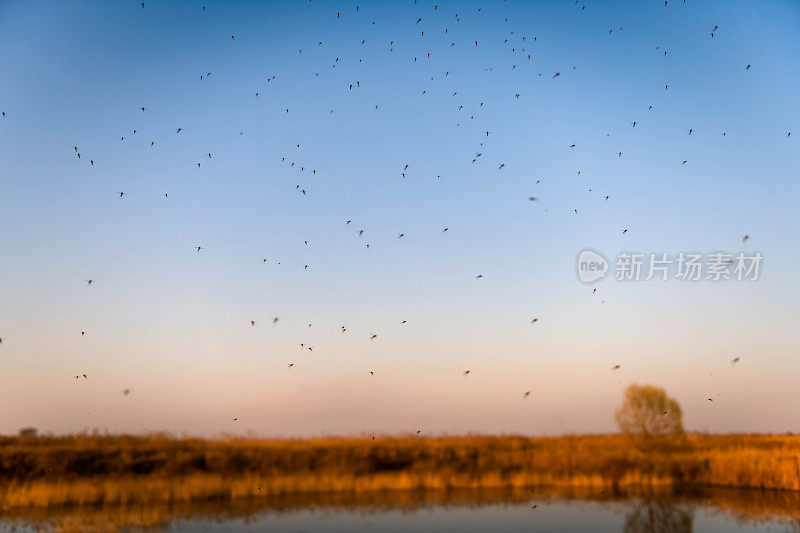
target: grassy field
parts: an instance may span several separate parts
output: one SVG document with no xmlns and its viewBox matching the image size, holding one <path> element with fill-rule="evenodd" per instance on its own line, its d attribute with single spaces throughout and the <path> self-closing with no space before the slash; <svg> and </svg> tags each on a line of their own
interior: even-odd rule
<svg viewBox="0 0 800 533">
<path fill-rule="evenodd" d="M 800 436 L 778 435 L 697 435 L 659 440 L 644 440 L 621 436 L 571 436 L 548 438 L 463 436 L 428 438 L 400 437 L 269 440 L 228 439 L 224 440 L 177 439 L 165 435 L 131 436 L 0 437 L 0 509 L 31 507 L 163 504 L 256 497 L 278 497 L 332 493 L 364 495 L 384 491 L 506 490 L 558 487 L 600 495 L 633 495 L 643 490 L 682 491 L 692 487 L 721 487 L 783 491 L 800 491 Z"/>
</svg>

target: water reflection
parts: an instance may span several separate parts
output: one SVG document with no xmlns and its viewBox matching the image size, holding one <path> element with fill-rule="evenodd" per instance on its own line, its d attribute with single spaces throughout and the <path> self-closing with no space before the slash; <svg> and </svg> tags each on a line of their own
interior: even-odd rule
<svg viewBox="0 0 800 533">
<path fill-rule="evenodd" d="M 681 494 L 662 494 L 616 495 L 589 491 L 564 490 L 553 492 L 510 491 L 372 493 L 355 496 L 351 494 L 306 495 L 271 499 L 254 499 L 186 504 L 88 508 L 24 509 L 0 514 L 0 529 L 71 531 L 158 530 L 181 531 L 322 531 L 326 533 L 368 531 L 410 531 L 429 532 L 457 529 L 462 533 L 482 531 L 505 532 L 528 531 L 585 531 L 683 533 L 697 531 L 757 531 L 797 529 L 800 512 L 800 496 L 796 493 L 715 490 Z"/>
<path fill-rule="evenodd" d="M 664 500 L 646 500 L 632 505 L 632 509 L 626 514 L 623 531 L 627 533 L 650 533 L 654 532 L 671 533 L 689 533 L 693 532 L 694 508 Z"/>
</svg>

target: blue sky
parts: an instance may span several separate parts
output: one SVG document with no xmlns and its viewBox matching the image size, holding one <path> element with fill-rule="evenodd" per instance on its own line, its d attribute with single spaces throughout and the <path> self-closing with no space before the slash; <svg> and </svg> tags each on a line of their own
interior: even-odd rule
<svg viewBox="0 0 800 533">
<path fill-rule="evenodd" d="M 151 2 L 3 2 L 0 6 L 0 92 L 2 164 L 0 168 L 0 339 L 0 432 L 30 425 L 59 432 L 99 427 L 121 432 L 161 428 L 200 434 L 245 431 L 274 435 L 416 430 L 551 433 L 613 430 L 613 411 L 626 384 L 641 381 L 662 385 L 683 404 L 688 429 L 719 431 L 797 431 L 797 269 L 800 109 L 797 103 L 800 5 L 793 2 L 484 2 Z M 748 283 L 600 282 L 597 295 L 575 278 L 575 256 L 587 246 L 613 257 L 617 252 L 760 251 L 765 257 L 760 281 Z"/>
</svg>

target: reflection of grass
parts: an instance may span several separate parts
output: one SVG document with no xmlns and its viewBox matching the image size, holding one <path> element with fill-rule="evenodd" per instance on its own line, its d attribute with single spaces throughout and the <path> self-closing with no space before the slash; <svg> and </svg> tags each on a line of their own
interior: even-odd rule
<svg viewBox="0 0 800 533">
<path fill-rule="evenodd" d="M 761 491 L 726 489 L 698 489 L 683 495 L 671 495 L 664 488 L 633 490 L 630 495 L 622 496 L 585 488 L 563 487 L 559 489 L 530 490 L 524 489 L 449 491 L 388 491 L 357 494 L 336 492 L 332 493 L 300 494 L 269 498 L 250 498 L 197 502 L 182 502 L 112 506 L 56 507 L 26 507 L 0 513 L 0 527 L 14 524 L 28 528 L 63 531 L 111 531 L 135 528 L 163 528 L 181 520 L 227 523 L 239 519 L 250 521 L 263 519 L 267 525 L 272 517 L 304 511 L 313 511 L 318 513 L 355 512 L 365 515 L 375 515 L 375 520 L 380 522 L 380 514 L 390 511 L 408 513 L 439 507 L 451 510 L 473 510 L 492 505 L 524 506 L 527 510 L 534 502 L 541 508 L 555 504 L 595 504 L 626 512 L 626 524 L 641 519 L 642 509 L 657 509 L 659 513 L 649 513 L 644 527 L 631 527 L 625 531 L 668 531 L 663 519 L 691 512 L 697 505 L 712 513 L 723 513 L 740 521 L 780 523 L 788 527 L 797 526 L 800 493 L 783 491 Z"/>
<path fill-rule="evenodd" d="M 334 492 L 357 494 L 398 490 L 513 489 L 548 486 L 623 494 L 641 488 L 674 490 L 701 485 L 800 491 L 800 437 L 753 435 L 691 435 L 683 439 L 643 441 L 621 436 L 586 436 L 547 438 L 501 437 L 384 438 L 372 439 L 247 440 L 241 439 L 218 440 L 176 439 L 163 435 L 136 437 L 83 435 L 64 437 L 24 438 L 0 438 L 0 506 L 7 508 L 35 506 L 169 503 Z"/>
</svg>

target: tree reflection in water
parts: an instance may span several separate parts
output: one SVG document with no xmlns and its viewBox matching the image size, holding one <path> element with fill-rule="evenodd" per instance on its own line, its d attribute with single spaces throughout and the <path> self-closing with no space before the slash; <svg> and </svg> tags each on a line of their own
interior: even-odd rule
<svg viewBox="0 0 800 533">
<path fill-rule="evenodd" d="M 665 500 L 642 500 L 633 505 L 632 509 L 626 514 L 623 533 L 691 533 L 693 529 L 694 510 L 690 507 Z"/>
</svg>

